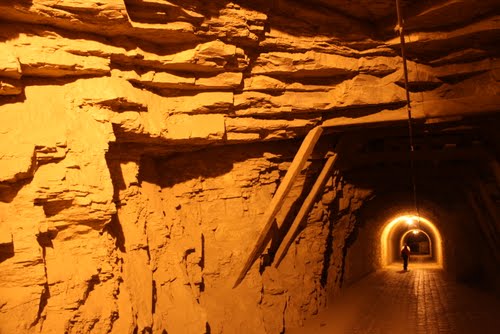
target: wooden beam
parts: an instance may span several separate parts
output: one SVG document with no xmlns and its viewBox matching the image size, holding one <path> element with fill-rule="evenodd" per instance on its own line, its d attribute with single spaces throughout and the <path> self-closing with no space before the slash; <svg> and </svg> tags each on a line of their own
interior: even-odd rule
<svg viewBox="0 0 500 334">
<path fill-rule="evenodd" d="M 412 103 L 412 120 L 428 121 L 432 120 L 436 123 L 441 122 L 451 122 L 463 119 L 465 117 L 475 117 L 488 114 L 494 115 L 498 113 L 498 96 L 493 94 L 481 96 L 481 103 L 478 103 L 476 96 L 452 99 L 432 100 Z M 389 126 L 394 123 L 404 124 L 408 119 L 406 107 L 395 110 L 387 109 L 364 116 L 356 117 L 337 117 L 325 120 L 322 125 L 324 127 L 340 127 L 353 126 L 364 129 L 368 126 Z"/>
<path fill-rule="evenodd" d="M 285 237 L 281 243 L 275 256 L 274 266 L 278 267 L 296 236 L 301 225 L 309 213 L 315 202 L 318 195 L 323 189 L 326 182 L 337 159 L 337 153 L 328 158 L 324 166 L 314 184 L 310 192 L 306 198 Z"/>
<path fill-rule="evenodd" d="M 279 186 L 262 218 L 263 222 L 263 229 L 259 236 L 256 243 L 246 261 L 237 279 L 234 284 L 233 288 L 239 285 L 252 265 L 262 252 L 269 235 L 273 221 L 281 208 L 282 203 L 294 182 L 314 148 L 323 131 L 322 127 L 318 126 L 309 131 L 296 154 L 286 174 Z"/>
</svg>

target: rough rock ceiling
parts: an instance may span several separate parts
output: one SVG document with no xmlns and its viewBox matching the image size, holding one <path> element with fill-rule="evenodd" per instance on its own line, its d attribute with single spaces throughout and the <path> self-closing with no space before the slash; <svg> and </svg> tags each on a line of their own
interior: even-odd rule
<svg viewBox="0 0 500 334">
<path fill-rule="evenodd" d="M 487 14 L 499 9 L 497 1 L 485 0 L 487 1 L 461 0 L 452 1 L 442 0 L 400 0 L 400 4 L 403 12 L 407 17 L 431 15 L 441 14 L 444 21 L 434 21 L 432 26 L 443 26 L 449 24 L 449 22 L 463 22 L 465 17 L 470 20 L 479 16 Z M 366 0 L 357 1 L 333 0 L 312 0 L 307 3 L 322 5 L 350 16 L 375 23 L 382 21 L 395 21 L 396 11 L 396 0 L 378 0 L 374 1 Z"/>
<path fill-rule="evenodd" d="M 231 143 L 292 138 L 304 135 L 312 126 L 322 123 L 333 126 L 401 121 L 406 117 L 399 39 L 393 30 L 395 22 L 395 1 L 298 1 L 286 0 L 188 1 L 172 0 L 58 1 L 1 1 L 0 11 L 3 66 L 0 70 L 2 105 L 8 109 L 20 101 L 28 109 L 36 94 L 72 97 L 61 102 L 100 113 L 107 113 L 117 141 L 145 145 L 197 145 L 201 143 Z M 471 115 L 498 111 L 498 62 L 500 30 L 497 1 L 447 0 L 443 1 L 402 1 L 408 29 L 407 44 L 409 57 L 410 85 L 415 117 L 421 119 Z"/>
</svg>

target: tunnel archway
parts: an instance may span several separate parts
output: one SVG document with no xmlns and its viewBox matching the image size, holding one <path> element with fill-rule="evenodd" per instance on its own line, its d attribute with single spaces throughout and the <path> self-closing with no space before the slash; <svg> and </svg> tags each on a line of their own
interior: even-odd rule
<svg viewBox="0 0 500 334">
<path fill-rule="evenodd" d="M 380 263 L 382 267 L 387 266 L 399 260 L 399 251 L 406 237 L 414 231 L 420 231 L 428 238 L 430 259 L 436 264 L 441 267 L 443 266 L 443 260 L 442 237 L 438 229 L 434 223 L 424 217 L 410 214 L 397 216 L 385 224 L 380 235 L 380 240 L 381 252 Z"/>
<path fill-rule="evenodd" d="M 433 253 L 432 249 L 433 245 L 432 239 L 430 235 L 425 231 L 421 229 L 416 228 L 407 231 L 403 235 L 400 240 L 400 249 L 406 244 L 410 247 L 412 253 L 419 255 L 423 255 L 432 257 Z"/>
<path fill-rule="evenodd" d="M 485 271 L 489 269 L 488 251 L 470 209 L 465 204 L 467 200 L 454 186 L 458 183 L 449 181 L 445 186 L 428 189 L 420 187 L 421 194 L 419 204 L 420 228 L 428 233 L 432 242 L 433 263 L 432 267 L 441 268 L 460 281 L 470 281 L 480 277 L 487 279 Z M 380 192 L 361 207 L 356 217 L 359 224 L 353 234 L 353 240 L 346 251 L 344 281 L 346 285 L 352 284 L 370 273 L 380 269 L 386 268 L 392 263 L 402 261 L 399 254 L 401 237 L 409 230 L 404 224 L 404 216 L 417 216 L 411 195 L 402 191 L 393 193 L 382 191 L 391 183 L 384 183 Z M 401 221 L 400 230 L 396 234 L 395 225 L 399 217 Z M 433 233 L 432 226 L 439 233 Z M 437 245 L 439 245 L 439 256 L 437 252 Z M 391 235 L 391 227 L 394 228 Z"/>
</svg>

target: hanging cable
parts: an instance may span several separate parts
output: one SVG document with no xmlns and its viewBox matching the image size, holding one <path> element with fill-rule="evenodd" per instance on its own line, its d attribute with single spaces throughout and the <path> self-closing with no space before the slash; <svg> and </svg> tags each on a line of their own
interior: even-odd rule
<svg viewBox="0 0 500 334">
<path fill-rule="evenodd" d="M 412 120 L 411 103 L 409 90 L 407 62 L 406 58 L 405 47 L 405 42 L 403 22 L 401 10 L 400 5 L 400 1 L 396 0 L 397 18 L 398 21 L 396 29 L 399 33 L 400 38 L 402 61 L 403 59 L 404 80 L 406 95 L 407 104 L 408 122 L 409 141 L 410 149 L 410 165 L 411 179 L 413 194 L 413 198 L 414 206 L 417 216 L 418 220 L 417 224 L 419 225 L 420 218 L 417 197 L 417 191 L 415 171 L 414 153 L 415 151 L 413 135 L 413 127 Z"/>
</svg>

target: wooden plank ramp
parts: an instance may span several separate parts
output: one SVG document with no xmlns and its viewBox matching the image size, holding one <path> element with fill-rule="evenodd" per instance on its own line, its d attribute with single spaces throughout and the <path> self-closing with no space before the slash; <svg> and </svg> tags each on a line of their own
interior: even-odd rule
<svg viewBox="0 0 500 334">
<path fill-rule="evenodd" d="M 279 186 L 262 218 L 263 224 L 262 222 L 263 229 L 260 234 L 242 269 L 234 284 L 233 288 L 237 287 L 240 284 L 255 261 L 261 254 L 266 243 L 269 239 L 269 235 L 272 225 L 277 214 L 281 208 L 283 201 L 289 192 L 298 174 L 299 174 L 314 148 L 323 131 L 322 126 L 317 126 L 309 131 L 296 154 L 286 174 Z"/>
<path fill-rule="evenodd" d="M 274 267 L 278 267 L 292 243 L 295 239 L 302 223 L 307 217 L 315 202 L 318 195 L 324 188 L 326 182 L 337 159 L 338 155 L 334 153 L 327 160 L 319 175 L 305 200 L 304 201 L 300 209 L 291 226 L 280 245 L 275 256 Z"/>
</svg>

